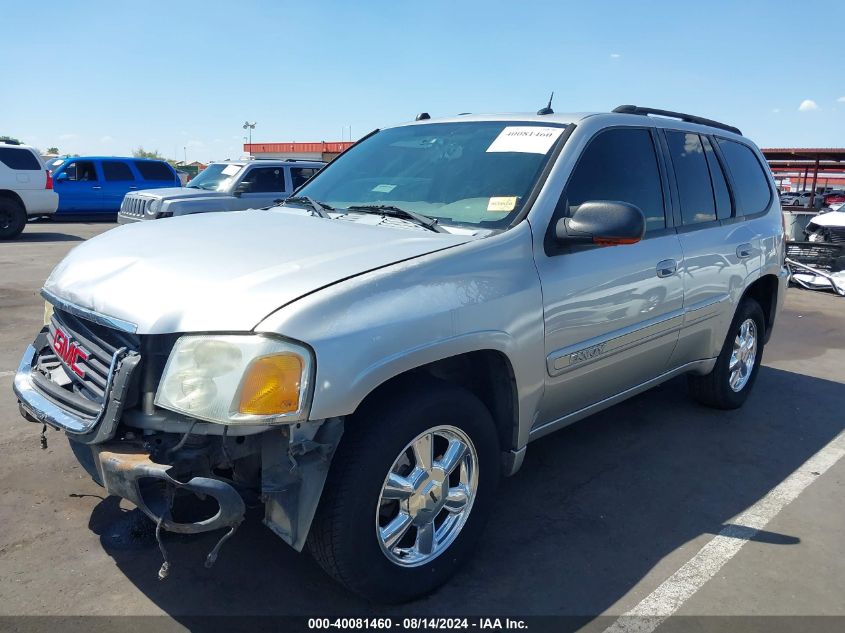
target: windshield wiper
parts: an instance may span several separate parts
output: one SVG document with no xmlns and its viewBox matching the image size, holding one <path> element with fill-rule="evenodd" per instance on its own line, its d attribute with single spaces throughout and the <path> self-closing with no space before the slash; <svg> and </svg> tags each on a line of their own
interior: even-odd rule
<svg viewBox="0 0 845 633">
<path fill-rule="evenodd" d="M 354 205 L 347 208 L 347 211 L 361 211 L 367 213 L 376 213 L 387 216 L 410 220 L 423 227 L 429 230 L 440 233 L 449 233 L 438 224 L 438 220 L 427 216 L 392 205 Z"/>
<path fill-rule="evenodd" d="M 313 215 L 318 217 L 331 219 L 327 212 L 335 209 L 331 206 L 317 201 L 308 196 L 292 196 L 294 197 L 289 197 L 282 202 L 282 206 L 286 205 L 289 201 L 295 204 L 304 204 L 310 207 Z"/>
</svg>

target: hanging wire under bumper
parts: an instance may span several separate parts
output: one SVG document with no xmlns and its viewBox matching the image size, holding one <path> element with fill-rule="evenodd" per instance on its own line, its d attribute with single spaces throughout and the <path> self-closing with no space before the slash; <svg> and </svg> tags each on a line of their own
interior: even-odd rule
<svg viewBox="0 0 845 633">
<path fill-rule="evenodd" d="M 239 492 L 226 482 L 214 478 L 198 476 L 184 482 L 178 481 L 167 472 L 172 466 L 153 462 L 148 454 L 141 451 L 133 451 L 129 446 L 106 445 L 96 446 L 97 467 L 106 491 L 132 502 L 156 523 L 158 540 L 165 560 L 158 577 L 163 580 L 169 572 L 169 562 L 161 538 L 161 530 L 184 534 L 197 534 L 227 528 L 227 532 L 218 542 L 206 559 L 206 567 L 211 567 L 216 560 L 220 547 L 233 534 L 244 518 L 245 504 Z M 172 519 L 171 510 L 173 497 L 177 489 L 212 498 L 219 506 L 218 512 L 211 517 L 192 523 L 178 522 Z M 142 485 L 141 480 L 155 479 L 164 482 L 162 486 Z"/>
</svg>

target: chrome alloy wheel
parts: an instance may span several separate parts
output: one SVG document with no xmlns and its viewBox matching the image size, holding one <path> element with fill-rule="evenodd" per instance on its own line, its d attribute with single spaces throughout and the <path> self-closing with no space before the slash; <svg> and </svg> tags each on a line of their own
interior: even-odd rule
<svg viewBox="0 0 845 633">
<path fill-rule="evenodd" d="M 376 535 L 382 550 L 391 562 L 404 567 L 413 567 L 426 564 L 444 552 L 455 540 L 468 519 L 477 492 L 478 476 L 478 456 L 473 443 L 464 432 L 454 426 L 442 425 L 430 429 L 420 434 L 405 447 L 395 460 L 383 483 L 376 515 Z"/>
<path fill-rule="evenodd" d="M 746 319 L 742 324 L 734 341 L 733 348 L 730 359 L 729 372 L 729 383 L 732 390 L 737 393 L 744 388 L 751 376 L 755 363 L 757 352 L 757 328 L 754 319 Z"/>
</svg>

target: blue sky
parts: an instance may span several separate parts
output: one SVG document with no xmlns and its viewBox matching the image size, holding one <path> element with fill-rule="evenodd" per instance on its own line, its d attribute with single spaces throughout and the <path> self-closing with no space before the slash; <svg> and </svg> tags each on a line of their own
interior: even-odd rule
<svg viewBox="0 0 845 633">
<path fill-rule="evenodd" d="M 845 50 L 842 37 L 845 3 L 840 0 L 792 2 L 492 2 L 404 2 L 234 1 L 147 2 L 9 2 L 0 7 L 0 131 L 42 148 L 54 145 L 64 152 L 121 155 L 140 145 L 181 159 L 186 146 L 189 161 L 240 156 L 245 119 L 258 122 L 253 141 L 338 141 L 346 125 L 355 139 L 374 128 L 410 119 L 421 110 L 436 116 L 462 112 L 535 111 L 554 89 L 557 112 L 606 110 L 625 102 L 689 112 L 735 124 L 761 146 L 845 146 Z"/>
</svg>

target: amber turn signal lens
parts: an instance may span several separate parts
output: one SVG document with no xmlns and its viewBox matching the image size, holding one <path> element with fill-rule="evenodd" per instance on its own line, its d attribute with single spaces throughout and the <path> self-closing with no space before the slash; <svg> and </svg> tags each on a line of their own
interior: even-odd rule
<svg viewBox="0 0 845 633">
<path fill-rule="evenodd" d="M 239 407 L 239 412 L 243 414 L 262 415 L 276 415 L 298 411 L 299 406 L 299 396 L 303 365 L 302 359 L 296 354 L 284 353 L 259 358 L 252 362 L 248 368 L 242 383 Z"/>
</svg>

